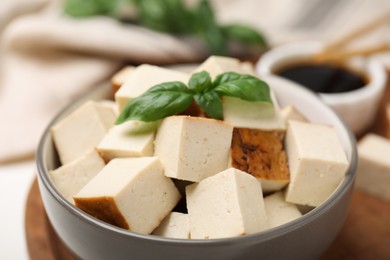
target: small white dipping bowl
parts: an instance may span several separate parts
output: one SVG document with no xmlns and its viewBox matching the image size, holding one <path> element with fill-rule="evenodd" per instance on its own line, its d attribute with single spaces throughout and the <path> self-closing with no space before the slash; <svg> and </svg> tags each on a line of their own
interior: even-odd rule
<svg viewBox="0 0 390 260">
<path fill-rule="evenodd" d="M 343 93 L 319 93 L 319 95 L 345 122 L 348 127 L 356 134 L 361 134 L 372 124 L 376 114 L 380 100 L 385 88 L 387 79 L 387 74 L 383 65 L 377 60 L 373 58 L 359 58 L 349 59 L 347 66 L 362 72 L 368 77 L 368 84 L 361 88 Z M 265 53 L 260 59 L 256 66 L 256 71 L 260 76 L 269 75 L 274 75 L 274 72 L 283 67 L 309 61 L 312 56 L 324 49 L 324 44 L 317 42 L 295 42 L 278 46 Z"/>
<path fill-rule="evenodd" d="M 39 186 L 44 206 L 51 224 L 66 246 L 80 259 L 183 259 L 187 260 L 206 259 L 264 259 L 318 259 L 330 245 L 337 235 L 344 222 L 349 204 L 354 181 L 357 162 L 356 142 L 353 136 L 336 114 L 315 95 L 310 91 L 298 85 L 286 80 L 272 76 L 266 76 L 262 78 L 268 83 L 275 93 L 281 105 L 293 105 L 307 117 L 310 121 L 334 126 L 336 130 L 349 163 L 345 177 L 330 197 L 319 206 L 297 219 L 285 224 L 259 233 L 242 236 L 221 239 L 199 240 L 174 239 L 149 235 L 138 234 L 103 222 L 87 214 L 73 205 L 61 195 L 51 181 L 48 172 L 59 166 L 58 158 L 50 132 L 50 127 L 70 113 L 88 99 L 98 99 L 107 98 L 111 91 L 110 86 L 106 84 L 73 103 L 59 114 L 48 127 L 42 137 L 37 153 L 37 162 Z"/>
</svg>

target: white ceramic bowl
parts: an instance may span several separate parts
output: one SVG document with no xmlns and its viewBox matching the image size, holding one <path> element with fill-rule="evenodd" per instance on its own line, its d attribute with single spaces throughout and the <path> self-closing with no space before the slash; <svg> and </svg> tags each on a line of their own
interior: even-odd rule
<svg viewBox="0 0 390 260">
<path fill-rule="evenodd" d="M 350 60 L 348 65 L 361 71 L 365 72 L 369 79 L 368 84 L 360 89 L 342 93 L 319 93 L 320 97 L 342 118 L 355 134 L 361 134 L 371 125 L 375 117 L 380 99 L 383 94 L 386 85 L 387 75 L 385 68 L 378 60 L 371 58 L 356 58 Z M 288 65 L 306 61 L 314 54 L 320 52 L 325 46 L 319 42 L 295 42 L 276 47 L 267 52 L 261 57 L 256 66 L 256 70 L 260 76 L 269 75 L 274 75 L 275 69 Z"/>
<path fill-rule="evenodd" d="M 94 218 L 75 207 L 56 190 L 47 172 L 59 166 L 57 154 L 52 141 L 49 129 L 54 124 L 63 118 L 88 98 L 106 98 L 110 92 L 110 87 L 106 85 L 99 88 L 94 92 L 73 103 L 55 118 L 43 135 L 37 153 L 38 180 L 43 203 L 50 221 L 56 232 L 70 250 L 81 259 L 199 259 L 317 259 L 327 249 L 338 233 L 344 221 L 351 195 L 357 162 L 356 144 L 353 136 L 334 112 L 330 109 L 313 93 L 291 82 L 267 75 L 264 79 L 268 82 L 282 105 L 294 104 L 309 119 L 314 122 L 334 125 L 349 161 L 349 166 L 345 177 L 337 189 L 324 203 L 298 219 L 278 227 L 258 233 L 244 236 L 221 239 L 203 240 L 181 240 L 134 233 L 103 222 Z"/>
</svg>

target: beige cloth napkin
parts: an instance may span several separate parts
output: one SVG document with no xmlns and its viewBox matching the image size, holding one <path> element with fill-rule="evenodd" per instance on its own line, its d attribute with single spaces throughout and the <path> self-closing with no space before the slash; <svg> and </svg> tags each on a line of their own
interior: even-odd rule
<svg viewBox="0 0 390 260">
<path fill-rule="evenodd" d="M 137 64 L 142 63 L 158 63 L 162 64 L 191 62 L 199 59 L 203 53 L 179 39 L 131 25 L 125 25 L 108 18 L 100 17 L 78 20 L 63 16 L 61 12 L 60 0 L 0 0 L 0 163 L 33 155 L 44 129 L 55 114 L 77 96 L 107 79 L 126 62 Z M 247 23 L 265 32 L 272 44 L 279 44 L 283 42 L 300 39 L 328 40 L 390 9 L 390 0 L 353 0 L 345 1 L 331 0 L 327 1 L 317 0 L 211 0 L 217 12 L 217 19 L 221 22 L 242 22 Z M 390 37 L 385 33 L 379 33 L 374 42 L 385 37 Z M 186 0 L 191 3 L 197 0 Z"/>
<path fill-rule="evenodd" d="M 60 8 L 50 6 L 47 10 L 18 18 L 11 21 L 3 32 L 1 39 L 2 54 L 0 78 L 0 162 L 12 160 L 32 155 L 37 146 L 39 138 L 52 117 L 62 108 L 77 96 L 104 80 L 109 78 L 120 67 L 123 62 L 142 63 L 166 63 L 189 62 L 198 58 L 197 54 L 188 44 L 172 37 L 134 26 L 120 24 L 114 20 L 108 18 L 100 17 L 82 20 L 77 20 L 60 15 Z M 28 10 L 37 10 L 45 1 L 35 0 L 35 5 L 31 4 Z M 16 3 L 8 12 L 9 16 L 15 8 Z M 28 1 L 20 1 L 21 6 Z M 13 15 L 21 14 L 20 10 Z M 11 18 L 3 20 L 10 22 Z"/>
</svg>

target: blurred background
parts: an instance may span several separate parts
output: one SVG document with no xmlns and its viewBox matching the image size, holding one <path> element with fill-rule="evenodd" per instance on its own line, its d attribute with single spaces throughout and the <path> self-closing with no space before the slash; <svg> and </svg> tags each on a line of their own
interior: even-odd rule
<svg viewBox="0 0 390 260">
<path fill-rule="evenodd" d="M 198 63 L 211 54 L 234 56 L 256 62 L 264 52 L 273 47 L 288 42 L 306 40 L 313 40 L 329 43 L 366 24 L 390 12 L 390 0 L 220 0 L 200 1 L 118 0 L 114 1 L 96 0 L 1 0 L 0 6 L 0 187 L 3 197 L 2 208 L 9 213 L 2 215 L 0 227 L 1 259 L 28 259 L 24 230 L 24 203 L 35 172 L 33 157 L 40 136 L 53 116 L 73 99 L 104 81 L 109 80 L 112 75 L 125 65 L 147 63 L 163 65 Z M 390 44 L 390 30 L 388 23 L 362 38 L 353 42 L 348 49 Z M 390 51 L 377 54 L 380 60 L 390 68 Z M 232 44 L 223 44 L 231 36 Z M 171 4 L 164 7 L 164 2 Z"/>
</svg>

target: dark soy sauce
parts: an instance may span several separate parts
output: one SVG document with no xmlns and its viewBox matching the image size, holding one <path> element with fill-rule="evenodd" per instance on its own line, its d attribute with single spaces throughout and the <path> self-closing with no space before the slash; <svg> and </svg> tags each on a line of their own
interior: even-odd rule
<svg viewBox="0 0 390 260">
<path fill-rule="evenodd" d="M 300 84 L 316 92 L 325 93 L 340 93 L 355 90 L 364 87 L 367 81 L 365 77 L 349 69 L 328 64 L 300 63 L 302 64 L 296 64 L 279 68 L 274 73 L 280 76 Z"/>
</svg>

